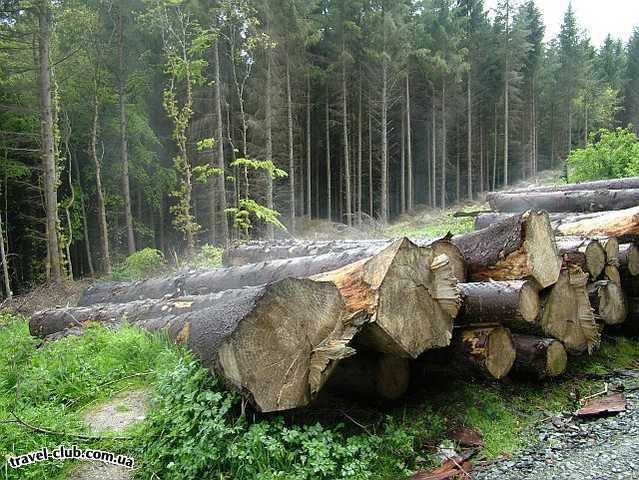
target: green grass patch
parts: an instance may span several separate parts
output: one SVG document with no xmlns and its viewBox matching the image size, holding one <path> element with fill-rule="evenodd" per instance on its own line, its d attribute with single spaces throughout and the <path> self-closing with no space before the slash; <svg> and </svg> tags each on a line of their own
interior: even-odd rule
<svg viewBox="0 0 639 480">
<path fill-rule="evenodd" d="M 474 205 L 451 210 L 436 210 L 428 209 L 410 216 L 406 219 L 402 219 L 385 229 L 385 234 L 391 237 L 396 237 L 405 236 L 413 238 L 434 237 L 440 237 L 445 235 L 449 232 L 453 234 L 460 234 L 473 230 L 474 221 L 474 217 L 454 217 L 453 214 L 459 210 L 474 210 L 481 209 L 481 206 Z"/>
</svg>

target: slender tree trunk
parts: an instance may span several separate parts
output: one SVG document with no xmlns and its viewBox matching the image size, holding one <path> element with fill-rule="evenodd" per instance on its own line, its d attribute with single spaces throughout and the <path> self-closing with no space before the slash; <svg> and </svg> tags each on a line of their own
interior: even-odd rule
<svg viewBox="0 0 639 480">
<path fill-rule="evenodd" d="M 347 108 L 348 94 L 346 72 L 344 45 L 342 45 L 342 90 L 342 114 L 343 134 L 344 168 L 345 195 L 346 197 L 346 222 L 350 227 L 352 224 L 352 205 L 351 178 L 350 153 L 349 148 L 348 121 L 348 113 Z"/>
<path fill-rule="evenodd" d="M 6 295 L 6 298 L 10 300 L 12 299 L 12 292 L 11 288 L 9 275 L 7 258 L 5 248 L 5 244 L 3 228 L 2 216 L 0 214 L 0 260 L 2 264 L 3 277 Z"/>
<path fill-rule="evenodd" d="M 412 139 L 411 112 L 410 79 L 408 73 L 406 79 L 406 137 L 407 159 L 407 173 L 408 177 L 407 182 L 407 207 L 409 211 L 412 211 L 414 207 L 413 174 Z"/>
<path fill-rule="evenodd" d="M 82 187 L 82 183 L 77 156 L 73 156 L 73 164 L 80 192 L 80 203 L 83 226 L 83 232 L 85 248 L 88 263 L 87 263 L 91 277 L 95 277 L 95 272 L 93 264 L 91 248 L 89 238 L 89 234 L 84 196 L 84 191 Z"/>
<path fill-rule="evenodd" d="M 431 140 L 432 148 L 432 154 L 431 183 L 431 204 L 434 209 L 436 206 L 436 166 L 437 160 L 436 153 L 436 118 L 435 95 L 435 90 L 433 86 L 431 109 L 431 116 L 432 126 L 431 130 L 432 142 Z"/>
<path fill-rule="evenodd" d="M 120 115 L 120 146 L 122 166 L 122 188 L 124 204 L 124 209 L 127 234 L 128 255 L 135 253 L 136 247 L 131 206 L 130 185 L 127 132 L 128 128 L 128 124 L 126 108 L 126 71 L 124 61 L 124 45 L 123 16 L 121 10 L 118 13 L 118 51 L 119 73 L 118 95 Z"/>
<path fill-rule="evenodd" d="M 406 211 L 406 166 L 405 143 L 405 130 L 406 126 L 405 115 L 405 110 L 406 109 L 402 108 L 400 135 L 400 205 L 400 211 L 403 215 Z"/>
<path fill-rule="evenodd" d="M 295 164 L 293 140 L 293 125 L 292 102 L 291 84 L 290 75 L 290 60 L 288 50 L 286 51 L 286 83 L 287 105 L 288 148 L 289 162 L 289 170 L 288 174 L 289 182 L 289 224 L 290 232 L 294 235 L 296 230 L 295 219 L 296 214 L 295 195 Z"/>
<path fill-rule="evenodd" d="M 483 131 L 483 126 L 481 122 L 481 118 L 479 119 L 480 139 L 479 137 L 480 145 L 480 181 L 479 190 L 482 194 L 484 190 L 484 154 Z"/>
<path fill-rule="evenodd" d="M 572 108 L 570 104 L 569 103 L 568 116 L 568 140 L 567 151 L 566 155 L 567 157 L 570 153 L 572 149 Z"/>
<path fill-rule="evenodd" d="M 505 59 L 504 88 L 504 178 L 504 186 L 508 185 L 509 181 L 508 175 L 509 153 L 509 100 L 510 92 L 509 94 L 510 83 L 509 79 L 510 73 L 509 44 L 509 23 L 510 5 L 508 1 L 506 3 L 506 24 L 505 53 L 506 59 Z"/>
<path fill-rule="evenodd" d="M 473 197 L 472 170 L 472 103 L 471 80 L 471 74 L 469 70 L 468 76 L 467 87 L 467 163 L 467 192 L 468 200 L 472 201 Z"/>
<path fill-rule="evenodd" d="M 447 140 L 446 103 L 446 83 L 444 79 L 442 83 L 441 99 L 442 107 L 442 145 L 441 168 L 442 172 L 441 179 L 441 208 L 446 209 L 446 173 L 447 153 L 446 144 Z"/>
<path fill-rule="evenodd" d="M 496 190 L 497 166 L 497 104 L 495 104 L 494 119 L 493 140 L 493 145 L 494 149 L 493 154 L 493 159 L 492 180 L 492 190 Z"/>
<path fill-rule="evenodd" d="M 330 222 L 332 219 L 332 202 L 331 189 L 332 185 L 331 178 L 332 171 L 331 166 L 331 156 L 330 133 L 330 113 L 328 84 L 327 83 L 326 88 L 325 122 L 326 150 L 326 171 L 327 193 L 327 217 Z"/>
<path fill-rule="evenodd" d="M 312 204 L 311 199 L 312 189 L 311 191 L 312 176 L 311 159 L 312 161 L 311 146 L 311 96 L 310 73 L 307 76 L 307 99 L 306 112 L 306 172 L 307 176 L 306 181 L 306 207 L 307 205 L 306 214 L 310 220 L 312 216 Z"/>
<path fill-rule="evenodd" d="M 106 217 L 106 212 L 101 173 L 102 161 L 97 152 L 97 142 L 99 118 L 99 105 L 97 87 L 96 81 L 93 103 L 94 107 L 90 146 L 90 153 L 95 166 L 96 192 L 97 205 L 100 240 L 103 268 L 103 272 L 107 275 L 111 275 L 112 268 L 109 250 L 108 227 Z"/>
<path fill-rule="evenodd" d="M 457 125 L 455 138 L 456 144 L 456 200 L 456 204 L 460 204 L 461 192 L 460 194 L 461 188 L 461 178 L 460 159 L 461 155 L 460 138 L 460 129 Z"/>
<path fill-rule="evenodd" d="M 368 118 L 368 190 L 369 212 L 370 217 L 374 219 L 373 189 L 373 152 L 372 129 L 372 118 L 371 105 L 369 101 Z"/>
<path fill-rule="evenodd" d="M 357 159 L 357 224 L 361 226 L 362 220 L 362 162 L 363 151 L 362 140 L 362 92 L 361 67 L 360 68 L 359 95 L 358 98 L 358 136 Z"/>
<path fill-rule="evenodd" d="M 550 124 L 551 128 L 551 155 L 550 153 L 551 166 L 554 170 L 555 164 L 555 112 L 554 101 L 551 107 L 551 120 Z"/>
<path fill-rule="evenodd" d="M 219 50 L 219 42 L 216 41 L 213 49 L 214 59 L 215 91 L 216 140 L 217 154 L 217 163 L 216 167 L 222 171 L 221 175 L 212 184 L 217 192 L 214 191 L 210 193 L 213 198 L 218 194 L 219 198 L 217 205 L 221 213 L 220 232 L 224 247 L 228 245 L 229 239 L 228 224 L 226 216 L 227 201 L 226 201 L 224 147 L 223 127 L 221 85 L 220 69 Z M 216 239 L 211 239 L 212 243 Z M 229 130 L 229 139 L 231 134 Z M 215 188 L 216 184 L 218 188 Z"/>
<path fill-rule="evenodd" d="M 380 214 L 380 219 L 383 225 L 388 224 L 388 214 L 389 210 L 388 205 L 388 152 L 387 111 L 388 107 L 387 88 L 387 72 L 386 55 L 384 54 L 382 61 L 382 91 L 381 134 L 381 191 Z"/>
<path fill-rule="evenodd" d="M 267 53 L 267 64 L 265 102 L 265 115 L 266 137 L 266 160 L 273 162 L 272 132 L 272 116 L 271 95 L 272 89 L 271 85 L 272 81 L 272 50 L 269 46 Z M 273 179 L 270 174 L 266 173 L 266 207 L 272 210 L 274 208 L 273 195 Z M 266 223 L 266 235 L 268 239 L 274 239 L 274 229 L 272 223 Z M 270 36 L 270 24 L 267 30 Z"/>
<path fill-rule="evenodd" d="M 58 234 L 58 219 L 57 178 L 54 149 L 55 144 L 54 135 L 54 124 L 52 108 L 51 85 L 51 75 L 49 54 L 50 42 L 50 23 L 51 19 L 50 0 L 40 0 L 38 13 L 39 27 L 38 37 L 39 49 L 39 86 L 41 133 L 41 151 L 43 166 L 44 200 L 46 215 L 46 229 L 49 264 L 50 278 L 53 283 L 60 283 L 62 279 L 61 263 Z"/>
<path fill-rule="evenodd" d="M 589 113 L 589 109 L 587 104 L 585 107 L 585 121 L 584 142 L 584 148 L 586 147 L 588 143 L 589 127 L 589 117 L 588 119 Z"/>
</svg>

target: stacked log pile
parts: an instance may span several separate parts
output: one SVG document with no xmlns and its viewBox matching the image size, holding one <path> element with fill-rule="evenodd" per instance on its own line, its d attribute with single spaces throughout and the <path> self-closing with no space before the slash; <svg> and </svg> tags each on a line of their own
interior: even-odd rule
<svg viewBox="0 0 639 480">
<path fill-rule="evenodd" d="M 36 313 L 29 322 L 32 335 L 54 339 L 68 332 L 82 333 L 87 325 L 98 323 L 117 326 L 126 322 L 152 331 L 165 330 L 173 341 L 186 345 L 211 369 L 245 397 L 258 411 L 267 412 L 305 407 L 325 388 L 335 388 L 369 398 L 373 395 L 397 400 L 408 388 L 411 370 L 452 369 L 462 374 L 474 373 L 499 380 L 511 374 L 540 379 L 562 375 L 571 355 L 589 354 L 597 350 L 604 327 L 634 333 L 639 330 L 639 248 L 632 242 L 639 233 L 639 206 L 626 209 L 593 213 L 562 212 L 558 214 L 537 210 L 495 212 L 478 216 L 476 231 L 440 239 L 394 240 L 252 242 L 226 250 L 222 269 L 183 272 L 174 276 L 133 283 L 103 283 L 87 288 L 77 307 L 57 308 Z M 614 182 L 615 192 L 633 192 L 639 181 Z M 540 195 L 588 191 L 586 184 L 577 189 L 538 191 Z M 593 206 L 575 212 L 593 212 Z"/>
</svg>

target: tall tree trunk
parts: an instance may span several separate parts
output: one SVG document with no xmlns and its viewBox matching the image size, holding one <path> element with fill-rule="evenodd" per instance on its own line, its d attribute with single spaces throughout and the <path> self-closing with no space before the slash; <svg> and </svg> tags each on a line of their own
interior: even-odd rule
<svg viewBox="0 0 639 480">
<path fill-rule="evenodd" d="M 266 137 L 266 160 L 273 162 L 272 132 L 272 117 L 271 94 L 272 89 L 271 85 L 272 81 L 272 48 L 269 46 L 267 53 L 267 65 L 266 82 L 265 115 Z M 274 209 L 273 194 L 273 179 L 269 173 L 266 173 L 266 207 L 270 209 Z M 268 239 L 274 239 L 274 229 L 272 223 L 266 223 L 266 235 Z M 267 30 L 270 36 L 270 24 Z"/>
<path fill-rule="evenodd" d="M 441 168 L 442 172 L 441 179 L 441 208 L 446 209 L 446 169 L 447 155 L 446 144 L 447 140 L 446 111 L 446 81 L 443 79 L 442 84 L 441 98 L 442 108 L 442 145 Z"/>
<path fill-rule="evenodd" d="M 221 213 L 220 232 L 224 246 L 228 245 L 229 239 L 228 224 L 226 216 L 226 208 L 227 208 L 225 183 L 226 179 L 225 174 L 224 147 L 223 126 L 221 88 L 219 51 L 219 42 L 216 41 L 213 49 L 214 59 L 215 91 L 216 140 L 217 154 L 217 163 L 216 167 L 222 171 L 221 175 L 216 180 L 218 181 L 212 183 L 216 191 L 210 193 L 213 198 L 218 194 L 220 199 L 216 203 Z M 212 243 L 216 239 L 211 239 Z M 229 139 L 231 134 L 229 133 Z"/>
<path fill-rule="evenodd" d="M 77 156 L 73 156 L 73 164 L 75 171 L 75 173 L 80 191 L 80 200 L 81 214 L 83 226 L 83 232 L 85 248 L 90 276 L 95 278 L 95 272 L 93 264 L 92 256 L 87 220 L 86 207 L 84 197 L 84 191 L 82 187 L 82 183 Z"/>
<path fill-rule="evenodd" d="M 460 203 L 461 178 L 460 163 L 461 152 L 460 143 L 460 129 L 457 125 L 455 138 L 456 144 L 456 178 L 455 176 L 456 184 L 456 204 Z"/>
<path fill-rule="evenodd" d="M 481 122 L 482 118 L 479 119 L 480 139 L 479 137 L 480 145 L 480 179 L 479 192 L 483 194 L 484 188 L 484 153 L 483 130 L 483 126 Z"/>
<path fill-rule="evenodd" d="M 400 211 L 403 215 L 406 211 L 406 166 L 405 143 L 405 130 L 406 126 L 405 115 L 405 110 L 406 109 L 402 108 L 400 135 L 400 205 Z"/>
<path fill-rule="evenodd" d="M 346 80 L 346 70 L 344 44 L 342 44 L 342 114 L 343 134 L 344 168 L 345 195 L 346 197 L 346 222 L 350 227 L 352 224 L 352 203 L 351 180 L 351 173 L 348 128 L 348 113 L 347 108 L 348 92 Z"/>
<path fill-rule="evenodd" d="M 510 92 L 509 94 L 510 83 L 509 78 L 510 74 L 509 43 L 509 23 L 510 5 L 508 1 L 506 3 L 506 26 L 505 53 L 506 59 L 505 59 L 504 90 L 504 178 L 503 186 L 507 186 L 509 182 L 508 173 L 509 159 L 508 155 L 509 151 L 509 100 Z"/>
<path fill-rule="evenodd" d="M 566 157 L 570 154 L 572 147 L 572 107 L 569 99 L 568 116 L 568 141 Z"/>
<path fill-rule="evenodd" d="M 388 151 L 387 112 L 388 106 L 387 81 L 387 69 L 386 54 L 384 53 L 382 61 L 382 91 L 381 134 L 381 188 L 380 219 L 383 225 L 387 224 L 388 220 Z"/>
<path fill-rule="evenodd" d="M 12 292 L 11 288 L 9 275 L 7 258 L 5 248 L 5 244 L 3 228 L 2 216 L 0 213 L 0 261 L 2 264 L 3 277 L 6 295 L 6 299 L 12 299 Z"/>
<path fill-rule="evenodd" d="M 118 52 L 119 74 L 118 95 L 120 115 L 120 146 L 122 166 L 122 188 L 124 204 L 124 210 L 127 233 L 127 246 L 129 255 L 135 253 L 136 247 L 131 206 L 130 185 L 127 132 L 128 126 L 126 107 L 126 72 L 124 60 L 124 43 L 123 16 L 121 10 L 118 11 Z"/>
<path fill-rule="evenodd" d="M 291 84 L 290 75 L 290 60 L 287 48 L 286 55 L 286 83 L 287 105 L 287 119 L 288 141 L 289 170 L 288 174 L 289 182 L 289 228 L 291 233 L 295 234 L 296 227 L 295 222 L 296 211 L 295 198 L 295 164 L 293 140 L 293 125 L 292 102 Z"/>
<path fill-rule="evenodd" d="M 102 182 L 101 170 L 102 164 L 102 158 L 99 158 L 97 151 L 97 142 L 99 118 L 99 113 L 98 86 L 96 80 L 93 104 L 94 109 L 90 145 L 90 153 L 95 166 L 96 192 L 100 242 L 102 258 L 103 272 L 107 275 L 111 275 L 112 268 L 109 250 L 108 227 L 106 217 L 106 210 Z"/>
<path fill-rule="evenodd" d="M 330 222 L 332 219 L 332 197 L 331 186 L 332 188 L 331 175 L 332 171 L 331 166 L 331 156 L 330 133 L 330 112 L 328 82 L 326 88 L 325 120 L 326 152 L 326 164 L 327 200 L 327 217 Z"/>
<path fill-rule="evenodd" d="M 497 166 L 497 104 L 495 104 L 494 118 L 493 141 L 493 159 L 492 180 L 492 190 L 496 190 Z"/>
<path fill-rule="evenodd" d="M 471 74 L 469 70 L 467 84 L 467 156 L 467 197 L 471 202 L 473 198 L 472 169 L 472 103 L 471 80 Z"/>
<path fill-rule="evenodd" d="M 51 85 L 51 75 L 49 54 L 50 44 L 50 23 L 51 19 L 50 0 L 40 0 L 38 13 L 39 27 L 38 37 L 39 55 L 39 86 L 41 133 L 41 151 L 43 167 L 44 198 L 46 217 L 46 229 L 49 264 L 50 278 L 53 283 L 60 283 L 62 279 L 61 263 L 58 234 L 58 219 L 57 178 L 54 149 L 55 142 L 54 137 L 54 124 L 52 108 Z"/>
<path fill-rule="evenodd" d="M 373 191 L 373 152 L 372 129 L 372 113 L 371 111 L 372 107 L 369 101 L 368 118 L 368 190 L 369 212 L 370 217 L 374 218 Z"/>
<path fill-rule="evenodd" d="M 357 224 L 361 226 L 362 220 L 362 162 L 363 151 L 362 140 L 362 92 L 361 67 L 360 68 L 359 95 L 358 98 L 358 138 L 357 161 Z"/>
<path fill-rule="evenodd" d="M 410 212 L 414 209 L 413 173 L 412 140 L 411 111 L 410 80 L 407 72 L 406 81 L 406 137 L 407 159 L 407 207 Z"/>
<path fill-rule="evenodd" d="M 437 160 L 436 153 L 436 118 L 435 95 L 435 89 L 433 85 L 432 90 L 431 115 L 432 126 L 431 130 L 432 142 L 432 155 L 431 162 L 432 160 L 431 177 L 431 203 L 433 208 L 437 207 L 436 206 L 436 166 Z"/>
<path fill-rule="evenodd" d="M 311 98 L 310 72 L 307 76 L 307 84 L 306 127 L 306 176 L 307 174 L 306 183 L 306 214 L 310 220 L 312 216 L 312 208 L 311 195 L 312 191 L 311 186 L 312 173 L 311 162 Z"/>
</svg>

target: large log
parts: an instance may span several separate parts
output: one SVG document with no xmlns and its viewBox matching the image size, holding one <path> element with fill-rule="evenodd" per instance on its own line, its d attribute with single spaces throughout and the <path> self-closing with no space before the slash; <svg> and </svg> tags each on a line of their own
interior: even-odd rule
<svg viewBox="0 0 639 480">
<path fill-rule="evenodd" d="M 639 247 L 633 243 L 619 245 L 619 257 L 618 255 L 620 272 L 623 276 L 627 274 L 633 276 L 639 275 Z"/>
<path fill-rule="evenodd" d="M 513 373 L 531 376 L 541 379 L 548 377 L 555 377 L 561 375 L 565 371 L 567 364 L 567 356 L 565 348 L 560 341 L 553 339 L 512 333 L 512 336 L 516 351 L 516 358 L 512 368 Z"/>
<path fill-rule="evenodd" d="M 337 255 L 327 254 L 314 257 L 306 257 L 278 260 L 240 266 L 207 270 L 188 271 L 171 277 L 155 278 L 132 283 L 100 283 L 90 286 L 82 295 L 78 304 L 84 306 L 101 303 L 124 303 L 136 300 L 169 296 L 199 295 L 248 286 L 265 285 L 286 278 L 305 278 L 312 275 L 336 269 L 370 256 L 376 253 L 363 249 L 344 251 Z"/>
<path fill-rule="evenodd" d="M 315 280 L 334 282 L 344 298 L 347 306 L 354 313 L 364 311 L 373 319 L 363 332 L 360 341 L 374 350 L 402 357 L 415 358 L 428 349 L 447 346 L 451 341 L 453 319 L 457 314 L 460 304 L 460 295 L 446 255 L 436 255 L 432 247 L 418 247 L 406 238 L 394 242 L 376 255 L 335 270 L 313 276 Z"/>
<path fill-rule="evenodd" d="M 590 304 L 587 288 L 588 275 L 577 267 L 571 267 L 563 269 L 556 284 L 550 290 L 544 299 L 543 311 L 541 319 L 541 326 L 546 335 L 561 340 L 569 353 L 578 354 L 586 352 L 590 353 L 598 347 L 600 342 L 600 332 Z"/>
<path fill-rule="evenodd" d="M 590 302 L 595 314 L 596 318 L 600 319 L 605 325 L 615 325 L 623 323 L 626 319 L 627 313 L 623 291 L 618 283 L 608 280 L 601 280 L 588 285 L 588 290 Z"/>
<path fill-rule="evenodd" d="M 515 193 L 505 192 L 493 192 L 486 195 L 490 206 L 494 211 L 518 213 L 531 209 L 538 210 L 545 210 L 549 212 L 599 212 L 611 210 L 619 210 L 633 207 L 639 204 L 639 189 L 625 189 L 623 190 L 588 190 L 544 192 L 519 192 Z"/>
<path fill-rule="evenodd" d="M 491 282 L 459 283 L 458 287 L 461 293 L 462 305 L 456 320 L 454 325 L 461 326 L 476 324 L 499 323 L 514 331 L 539 331 L 540 298 L 536 285 L 530 281 L 499 281 Z"/>
<path fill-rule="evenodd" d="M 285 259 L 308 256 L 327 255 L 337 255 L 347 252 L 352 255 L 357 255 L 364 249 L 363 255 L 371 255 L 377 253 L 394 241 L 387 239 L 366 239 L 362 240 L 303 241 L 305 240 L 277 242 L 252 242 L 235 246 L 225 251 L 224 262 L 226 266 L 236 266 L 265 261 Z M 450 263 L 456 278 L 461 282 L 466 280 L 465 262 L 462 254 L 459 250 L 450 240 L 449 235 L 439 239 L 420 238 L 411 240 L 419 246 L 430 246 L 436 254 L 446 254 L 449 258 Z"/>
<path fill-rule="evenodd" d="M 151 302 L 147 300 L 122 304 L 101 305 L 93 308 L 81 307 L 49 310 L 35 314 L 29 323 L 32 334 L 43 335 L 64 325 L 68 317 L 81 324 L 93 321 L 127 321 L 151 331 L 166 330 L 173 341 L 183 344 L 198 356 L 204 366 L 215 371 L 230 385 L 245 395 L 258 410 L 266 412 L 290 409 L 307 405 L 322 387 L 337 362 L 355 352 L 348 345 L 362 325 L 349 313 L 337 288 L 329 283 L 307 280 L 285 279 L 269 285 L 230 290 L 204 296 Z"/>
<path fill-rule="evenodd" d="M 606 253 L 600 242 L 596 239 L 588 239 L 580 237 L 558 237 L 556 240 L 558 249 L 563 261 L 563 266 L 575 265 L 579 266 L 584 272 L 588 272 L 592 279 L 597 279 L 602 273 L 606 265 Z"/>
<path fill-rule="evenodd" d="M 542 289 L 556 283 L 561 266 L 561 262 L 548 216 L 546 212 L 526 212 L 522 214 L 509 216 L 487 228 L 453 237 L 452 241 L 461 251 L 465 259 L 470 279 L 474 281 L 497 280 L 513 280 L 530 278 L 535 280 Z"/>
<path fill-rule="evenodd" d="M 456 331 L 450 348 L 451 362 L 459 364 L 462 368 L 466 367 L 496 379 L 502 379 L 509 373 L 515 361 L 516 353 L 511 333 L 508 329 L 502 326 L 488 326 L 482 327 L 464 328 Z"/>
<path fill-rule="evenodd" d="M 528 188 L 520 189 L 516 189 L 504 191 L 504 193 L 515 193 L 568 191 L 591 190 L 598 190 L 603 189 L 614 190 L 639 189 L 639 177 L 628 177 L 626 178 L 613 179 L 567 184 L 560 184 L 540 186 L 532 186 Z"/>
</svg>

